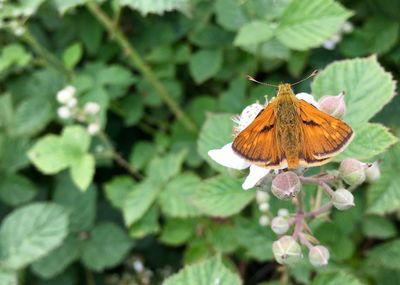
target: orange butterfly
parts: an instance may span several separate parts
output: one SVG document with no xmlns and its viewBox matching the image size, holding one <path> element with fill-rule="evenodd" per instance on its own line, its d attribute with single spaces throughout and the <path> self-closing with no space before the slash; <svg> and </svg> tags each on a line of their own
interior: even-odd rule
<svg viewBox="0 0 400 285">
<path fill-rule="evenodd" d="M 351 141 L 354 135 L 352 128 L 344 122 L 321 111 L 312 105 L 303 100 L 297 99 L 289 83 L 278 84 L 278 93 L 275 99 L 269 103 L 257 116 L 250 125 L 238 134 L 232 143 L 232 147 L 235 152 L 246 160 L 254 164 L 271 169 L 287 168 L 292 169 L 302 166 L 306 167 L 317 166 L 327 163 L 331 158 L 343 150 Z M 250 80 L 257 81 L 250 77 Z"/>
</svg>

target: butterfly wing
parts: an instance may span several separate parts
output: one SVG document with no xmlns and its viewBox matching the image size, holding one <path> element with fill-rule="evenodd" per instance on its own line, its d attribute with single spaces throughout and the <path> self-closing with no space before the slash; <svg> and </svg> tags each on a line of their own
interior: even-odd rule
<svg viewBox="0 0 400 285">
<path fill-rule="evenodd" d="M 330 160 L 335 155 L 342 151 L 352 140 L 354 133 L 351 127 L 344 122 L 321 111 L 312 105 L 303 100 L 299 100 L 299 108 L 301 123 L 302 141 L 300 145 L 300 151 L 299 155 L 300 163 L 305 166 L 315 166 L 324 164 Z"/>
<path fill-rule="evenodd" d="M 285 164 L 286 162 L 283 152 L 281 150 L 277 140 L 276 131 L 276 119 L 274 111 L 275 107 L 275 102 L 271 102 L 261 111 L 249 126 L 239 133 L 232 143 L 232 147 L 235 152 L 246 160 L 257 165 L 273 169 L 278 168 Z"/>
</svg>

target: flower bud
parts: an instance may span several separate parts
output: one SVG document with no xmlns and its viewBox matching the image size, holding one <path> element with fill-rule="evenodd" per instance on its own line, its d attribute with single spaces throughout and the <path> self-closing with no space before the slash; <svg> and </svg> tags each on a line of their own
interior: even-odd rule
<svg viewBox="0 0 400 285">
<path fill-rule="evenodd" d="M 332 202 L 335 208 L 337 208 L 339 210 L 345 210 L 355 206 L 354 202 L 354 198 L 351 192 L 343 188 L 338 188 L 334 193 L 332 198 Z"/>
<path fill-rule="evenodd" d="M 70 86 L 67 86 L 63 89 L 59 91 L 58 90 L 57 97 L 57 101 L 62 104 L 66 104 L 70 99 L 74 97 L 76 90 L 74 86 L 68 85 Z"/>
<path fill-rule="evenodd" d="M 277 215 L 282 217 L 286 217 L 289 216 L 289 210 L 285 208 L 282 208 L 278 210 Z"/>
<path fill-rule="evenodd" d="M 57 113 L 60 118 L 63 119 L 68 119 L 70 118 L 72 114 L 71 115 L 71 110 L 67 107 L 66 106 L 62 106 L 57 109 Z"/>
<path fill-rule="evenodd" d="M 285 200 L 295 197 L 300 190 L 301 186 L 301 185 L 300 181 L 297 175 L 293 172 L 289 171 L 278 174 L 274 179 L 273 178 L 271 190 L 272 192 L 278 199 Z"/>
<path fill-rule="evenodd" d="M 67 107 L 72 108 L 76 106 L 78 102 L 76 98 L 74 97 L 71 98 L 67 101 L 66 106 L 69 106 Z"/>
<path fill-rule="evenodd" d="M 343 117 L 346 111 L 346 107 L 344 99 L 344 92 L 342 91 L 336 96 L 324 96 L 318 101 L 321 110 L 331 115 L 332 116 L 339 118 Z"/>
<path fill-rule="evenodd" d="M 293 237 L 286 235 L 285 235 L 278 240 L 272 243 L 272 250 L 275 258 L 278 263 L 290 265 L 295 263 L 299 261 L 302 257 L 301 248 L 300 246 Z"/>
<path fill-rule="evenodd" d="M 308 257 L 311 264 L 316 267 L 324 266 L 328 264 L 329 259 L 330 255 L 328 249 L 325 247 L 320 245 L 316 245 L 318 246 L 315 246 L 310 249 Z"/>
<path fill-rule="evenodd" d="M 365 170 L 367 166 L 367 164 L 361 162 L 355 159 L 351 158 L 345 158 L 341 163 L 339 169 L 339 174 L 340 176 L 347 184 L 352 185 L 358 185 L 362 184 L 365 180 L 366 179 Z"/>
<path fill-rule="evenodd" d="M 84 107 L 84 111 L 86 114 L 93 115 L 97 114 L 100 110 L 100 105 L 95 102 L 90 102 L 86 103 Z"/>
<path fill-rule="evenodd" d="M 258 190 L 256 193 L 256 201 L 261 204 L 262 203 L 264 202 L 268 202 L 269 198 L 269 194 L 267 192 Z"/>
<path fill-rule="evenodd" d="M 265 226 L 269 225 L 270 221 L 270 218 L 269 217 L 265 215 L 261 215 L 259 219 L 259 223 L 261 226 Z"/>
<path fill-rule="evenodd" d="M 289 223 L 287 219 L 287 218 L 279 216 L 276 217 L 271 220 L 271 228 L 273 232 L 279 235 L 283 234 L 287 232 L 289 228 Z"/>
<path fill-rule="evenodd" d="M 97 123 L 92 123 L 87 126 L 87 130 L 90 135 L 94 135 L 98 133 L 100 129 L 100 125 Z"/>
<path fill-rule="evenodd" d="M 370 183 L 379 180 L 379 179 L 381 175 L 380 169 L 378 163 L 379 162 L 375 162 L 370 165 L 369 166 L 369 167 L 365 169 L 366 181 Z"/>
<path fill-rule="evenodd" d="M 267 202 L 266 202 L 259 204 L 259 209 L 261 212 L 265 212 L 269 210 L 270 206 Z"/>
</svg>

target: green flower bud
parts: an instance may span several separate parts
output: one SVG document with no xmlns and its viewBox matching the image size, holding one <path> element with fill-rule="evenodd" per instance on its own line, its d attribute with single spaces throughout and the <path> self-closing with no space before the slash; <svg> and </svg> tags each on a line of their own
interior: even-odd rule
<svg viewBox="0 0 400 285">
<path fill-rule="evenodd" d="M 270 218 L 269 217 L 265 215 L 261 215 L 259 219 L 259 224 L 262 226 L 268 226 L 270 222 Z"/>
<path fill-rule="evenodd" d="M 361 162 L 355 159 L 351 158 L 345 158 L 341 163 L 339 169 L 339 174 L 340 176 L 347 184 L 352 185 L 358 185 L 362 184 L 365 180 L 366 179 L 365 170 L 368 167 L 367 164 Z"/>
<path fill-rule="evenodd" d="M 354 198 L 351 192 L 343 188 L 338 188 L 334 193 L 332 198 L 332 202 L 335 208 L 337 208 L 339 210 L 345 210 L 355 206 L 354 202 Z"/>
<path fill-rule="evenodd" d="M 300 191 L 301 187 L 300 179 L 298 177 L 295 173 L 291 171 L 287 171 L 279 174 L 273 179 L 272 184 L 271 190 L 274 195 L 279 199 L 283 200 L 287 200 L 296 196 L 299 191 Z"/>
<path fill-rule="evenodd" d="M 287 218 L 279 216 L 276 217 L 271 220 L 271 228 L 273 232 L 279 235 L 283 234 L 287 232 L 290 226 Z"/>
<path fill-rule="evenodd" d="M 328 250 L 326 247 L 319 245 L 312 247 L 309 253 L 308 257 L 311 264 L 316 267 L 324 266 L 328 264 L 329 259 L 330 255 Z"/>
<path fill-rule="evenodd" d="M 277 262 L 281 264 L 285 264 L 289 265 L 294 264 L 300 260 L 301 260 L 302 256 L 301 248 L 300 246 L 293 237 L 286 235 L 277 240 L 272 245 L 272 250 L 275 258 Z"/>
<path fill-rule="evenodd" d="M 269 200 L 269 195 L 268 193 L 264 191 L 258 190 L 256 193 L 256 199 L 259 204 L 266 202 L 270 201 Z"/>
<path fill-rule="evenodd" d="M 380 169 L 378 163 L 379 162 L 375 162 L 370 165 L 369 166 L 369 167 L 365 169 L 366 181 L 370 183 L 379 180 L 379 179 L 381 175 Z"/>
<path fill-rule="evenodd" d="M 343 117 L 346 111 L 346 107 L 344 99 L 344 92 L 342 91 L 336 96 L 323 96 L 319 101 L 320 110 L 324 111 L 332 116 L 339 118 Z"/>
</svg>

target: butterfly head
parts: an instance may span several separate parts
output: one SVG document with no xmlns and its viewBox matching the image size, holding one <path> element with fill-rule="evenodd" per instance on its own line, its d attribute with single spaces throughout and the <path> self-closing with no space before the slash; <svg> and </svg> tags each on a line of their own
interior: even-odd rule
<svg viewBox="0 0 400 285">
<path fill-rule="evenodd" d="M 282 83 L 278 85 L 278 96 L 287 95 L 294 95 L 291 85 L 292 84 L 286 83 Z"/>
</svg>

